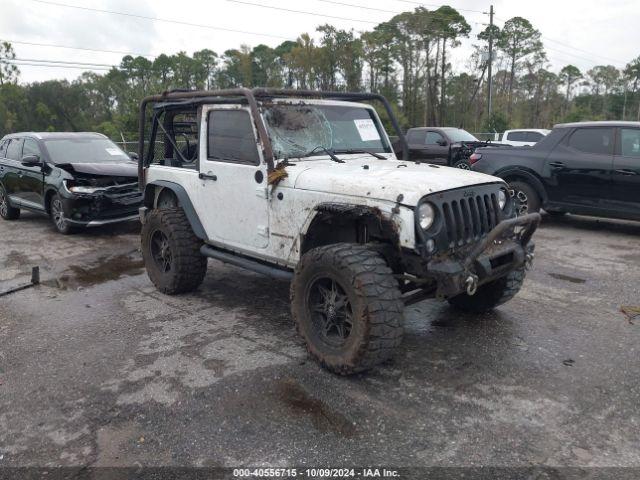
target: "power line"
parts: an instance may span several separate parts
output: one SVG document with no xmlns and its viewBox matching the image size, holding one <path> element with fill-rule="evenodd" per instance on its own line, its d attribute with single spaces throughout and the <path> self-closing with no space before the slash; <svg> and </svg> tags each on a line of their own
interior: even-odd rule
<svg viewBox="0 0 640 480">
<path fill-rule="evenodd" d="M 110 68 L 115 66 L 115 65 L 90 62 L 86 63 L 84 62 L 68 61 L 56 60 L 38 59 L 16 58 L 11 59 L 7 58 L 0 58 L 0 60 L 18 61 L 31 62 L 39 62 L 66 64 L 78 65 L 95 66 L 108 67 Z"/>
<path fill-rule="evenodd" d="M 330 15 L 322 14 L 317 12 L 313 12 L 297 10 L 255 3 L 238 0 L 227 0 L 228 2 L 270 9 L 281 11 L 285 11 L 291 13 L 303 14 L 318 17 L 318 16 L 327 18 L 357 22 L 361 23 L 374 24 L 379 24 L 380 22 L 350 18 Z M 41 0 L 34 0 L 39 1 Z"/>
<path fill-rule="evenodd" d="M 432 7 L 439 8 L 445 5 L 426 4 L 421 2 L 420 2 L 408 0 L 395 0 L 397 1 L 405 3 L 411 4 L 428 7 Z M 486 14 L 487 13 L 479 10 L 466 9 L 453 7 L 451 7 L 461 11 L 462 11 L 478 13 L 482 14 Z"/>
<path fill-rule="evenodd" d="M 227 28 L 201 24 L 192 23 L 183 21 L 163 18 L 146 16 L 137 14 L 92 8 L 66 4 L 45 0 L 31 0 L 34 2 L 61 7 L 69 8 L 87 11 L 117 15 L 141 19 L 182 25 L 215 30 L 252 35 L 268 37 L 286 40 L 290 38 L 277 35 L 232 29 Z"/>
<path fill-rule="evenodd" d="M 552 52 L 560 53 L 561 55 L 565 55 L 573 57 L 579 59 L 594 63 L 597 63 L 597 60 L 570 52 L 565 51 L 556 49 L 552 47 L 546 46 L 544 48 L 551 51 Z"/>
<path fill-rule="evenodd" d="M 382 12 L 395 14 L 399 14 L 406 13 L 405 11 L 389 10 L 372 7 L 362 5 L 331 0 L 318 0 L 318 1 L 326 3 L 344 6 L 355 8 L 362 10 L 369 10 Z M 428 12 L 430 15 L 437 16 L 442 15 L 441 12 L 437 12 L 432 10 Z M 481 25 L 480 23 L 476 22 L 469 22 L 477 25 Z"/>
<path fill-rule="evenodd" d="M 348 3 L 330 0 L 317 0 L 326 3 L 345 6 L 352 7 L 369 10 L 382 12 L 386 13 L 399 14 L 404 12 L 399 11 L 389 10 L 371 7 Z"/>
<path fill-rule="evenodd" d="M 1 63 L 18 66 L 28 66 L 41 67 L 56 68 L 77 69 L 81 69 L 87 71 L 91 70 L 108 71 L 110 70 L 110 68 L 98 67 L 90 67 L 79 65 L 55 65 L 40 63 L 36 63 L 18 62 L 12 61 L 0 60 L 0 64 Z"/>
<path fill-rule="evenodd" d="M 621 65 L 624 65 L 628 62 L 621 61 L 621 60 L 596 54 L 590 51 L 586 50 L 570 45 L 566 43 L 555 40 L 545 36 L 541 35 L 541 39 L 552 42 L 570 49 L 586 53 L 592 56 L 611 61 L 615 62 Z M 503 22 L 507 22 L 509 20 L 502 19 L 497 19 Z M 597 61 L 591 58 L 589 60 L 597 64 Z M 564 52 L 570 55 L 575 55 L 568 52 Z M 581 58 L 586 58 L 584 57 L 578 57 Z"/>
<path fill-rule="evenodd" d="M 112 50 L 97 49 L 93 48 L 79 47 L 68 46 L 64 45 L 30 42 L 20 41 L 5 39 L 4 41 L 14 44 L 48 47 L 58 48 L 79 50 L 95 52 L 106 53 L 110 53 L 126 55 L 149 57 L 157 57 L 157 55 L 149 54 L 145 54 L 138 52 L 132 52 Z"/>
<path fill-rule="evenodd" d="M 370 24 L 375 24 L 377 28 L 383 29 L 383 28 L 387 27 L 386 22 L 380 22 L 356 19 L 353 18 L 322 14 L 314 12 L 304 11 L 254 3 L 241 0 L 226 0 L 233 3 L 234 3 L 282 11 L 285 11 L 291 13 L 295 13 L 315 16 L 319 16 L 327 18 L 358 22 Z M 438 33 L 444 33 L 449 34 L 451 33 L 441 30 L 433 29 L 429 32 Z M 369 9 L 369 7 L 365 7 L 363 6 L 351 4 L 347 6 L 353 6 L 362 9 Z M 436 15 L 437 15 L 437 12 L 429 12 Z M 332 1 L 328 3 L 338 3 Z M 346 3 L 342 3 L 343 5 L 347 5 Z M 397 13 L 404 13 L 402 12 L 394 12 Z M 478 22 L 471 22 L 474 23 Z"/>
<path fill-rule="evenodd" d="M 573 47 L 570 45 L 542 36 L 543 39 L 566 47 L 569 48 L 589 54 L 594 56 L 611 61 L 612 61 L 621 65 L 624 65 L 628 62 L 624 62 L 620 60 L 611 58 L 609 57 L 603 56 L 575 47 Z"/>
</svg>

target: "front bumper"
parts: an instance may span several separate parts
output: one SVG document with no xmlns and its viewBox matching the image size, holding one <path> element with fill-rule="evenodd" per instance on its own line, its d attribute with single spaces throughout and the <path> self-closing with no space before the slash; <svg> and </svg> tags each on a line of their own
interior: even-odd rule
<svg viewBox="0 0 640 480">
<path fill-rule="evenodd" d="M 466 292 L 473 295 L 478 286 L 498 278 L 531 262 L 533 258 L 534 245 L 531 241 L 531 237 L 539 225 L 541 217 L 537 212 L 502 221 L 491 230 L 481 241 L 464 252 L 460 253 L 453 258 L 449 257 L 435 258 L 427 262 L 426 269 L 429 276 L 435 278 L 437 285 L 437 295 L 441 297 L 451 297 Z M 522 231 L 515 232 L 516 227 L 522 227 Z"/>
<path fill-rule="evenodd" d="M 93 194 L 78 194 L 66 191 L 61 193 L 64 214 L 66 221 L 73 225 L 91 227 L 136 220 L 138 219 L 138 210 L 143 201 L 143 194 L 137 190 L 116 187 Z"/>
<path fill-rule="evenodd" d="M 139 221 L 139 215 L 137 214 L 132 215 L 103 220 L 91 220 L 87 222 L 80 221 L 76 220 L 64 219 L 69 223 L 75 225 L 89 227 L 94 227 L 123 222 L 132 221 Z"/>
</svg>

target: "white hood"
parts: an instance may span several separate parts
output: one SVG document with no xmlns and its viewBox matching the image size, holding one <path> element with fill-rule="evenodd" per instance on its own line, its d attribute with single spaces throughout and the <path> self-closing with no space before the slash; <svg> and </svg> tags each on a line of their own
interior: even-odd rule
<svg viewBox="0 0 640 480">
<path fill-rule="evenodd" d="M 281 185 L 299 189 L 397 202 L 399 194 L 403 196 L 400 203 L 410 206 L 415 206 L 423 195 L 469 186 L 498 182 L 503 183 L 500 178 L 466 170 L 407 161 L 389 160 L 380 160 L 370 156 L 364 158 L 360 155 L 355 156 L 339 155 L 346 163 L 337 163 L 327 159 L 311 159 L 298 162 L 286 168 L 288 175 Z"/>
</svg>

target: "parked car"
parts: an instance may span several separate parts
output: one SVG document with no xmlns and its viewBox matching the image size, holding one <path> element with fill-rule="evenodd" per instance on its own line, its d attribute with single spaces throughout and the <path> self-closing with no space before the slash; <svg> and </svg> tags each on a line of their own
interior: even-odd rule
<svg viewBox="0 0 640 480">
<path fill-rule="evenodd" d="M 551 214 L 570 213 L 640 220 L 640 122 L 623 122 L 608 121 L 570 123 L 556 125 L 551 133 L 534 146 L 529 148 L 478 149 L 470 158 L 473 170 L 498 176 L 506 180 L 514 191 L 517 208 L 520 213 L 536 212 L 543 208 Z"/>
<path fill-rule="evenodd" d="M 143 259 L 150 279 L 159 290 L 169 295 L 192 291 L 203 282 L 209 257 L 291 283 L 291 313 L 311 355 L 333 372 L 348 374 L 366 370 L 391 357 L 400 345 L 403 333 L 403 306 L 430 297 L 446 299 L 456 308 L 474 312 L 486 311 L 511 299 L 520 289 L 533 254 L 532 235 L 541 217 L 537 213 L 515 218 L 506 184 L 496 177 L 427 164 L 397 159 L 378 115 L 366 101 L 381 101 L 400 139 L 404 140 L 389 103 L 379 94 L 237 89 L 220 91 L 176 92 L 144 98 L 140 108 L 139 140 L 140 178 L 145 200 L 141 210 Z M 198 123 L 197 158 L 188 158 L 177 145 L 173 126 L 190 118 Z M 165 148 L 146 148 L 161 143 Z"/>
<path fill-rule="evenodd" d="M 22 209 L 49 216 L 58 232 L 66 234 L 78 227 L 87 227 L 137 219 L 137 213 L 143 199 L 137 183 L 137 163 L 108 138 L 98 133 L 47 133 L 19 133 L 7 135 L 0 140 L 0 216 L 6 220 L 18 219 Z"/>
<path fill-rule="evenodd" d="M 547 135 L 549 134 L 550 130 L 546 129 L 518 129 L 516 130 L 507 130 L 503 133 L 499 142 L 496 142 L 504 145 L 519 146 L 530 146 L 534 145 Z"/>
<path fill-rule="evenodd" d="M 463 129 L 451 127 L 415 127 L 409 129 L 406 134 L 406 139 L 409 149 L 409 159 L 413 161 L 444 165 L 464 169 L 470 169 L 469 157 L 477 147 L 485 147 L 493 143 L 481 141 Z M 402 148 L 400 143 L 396 142 L 393 147 L 397 155 L 401 154 Z"/>
</svg>

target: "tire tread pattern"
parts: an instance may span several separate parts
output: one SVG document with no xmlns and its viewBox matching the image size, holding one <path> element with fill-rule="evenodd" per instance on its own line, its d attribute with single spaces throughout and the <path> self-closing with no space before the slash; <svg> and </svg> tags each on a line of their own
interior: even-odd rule
<svg viewBox="0 0 640 480">
<path fill-rule="evenodd" d="M 349 375 L 367 370 L 391 358 L 400 346 L 403 335 L 403 314 L 404 306 L 396 281 L 390 268 L 380 254 L 364 245 L 342 243 L 319 247 L 309 251 L 302 258 L 295 272 L 290 291 L 291 296 L 292 314 L 299 334 L 305 340 L 308 352 L 324 367 L 338 374 Z M 305 289 L 300 280 L 303 273 L 317 264 L 331 265 L 341 271 L 342 280 L 351 283 L 364 309 L 363 316 L 365 332 L 355 354 L 340 364 L 328 361 L 319 349 L 314 346 L 301 327 L 301 322 L 305 321 L 306 312 L 297 310 L 296 305 L 304 304 L 303 298 Z"/>
<path fill-rule="evenodd" d="M 195 290 L 202 282 L 206 274 L 207 266 L 207 258 L 199 252 L 203 242 L 196 237 L 186 216 L 181 208 L 156 209 L 150 212 L 142 229 L 142 250 L 149 277 L 156 287 L 163 293 L 170 295 L 185 293 Z M 149 236 L 158 229 L 162 230 L 171 242 L 173 259 L 172 269 L 175 273 L 168 275 L 163 275 L 154 268 L 154 262 L 146 246 L 149 242 Z"/>
</svg>

